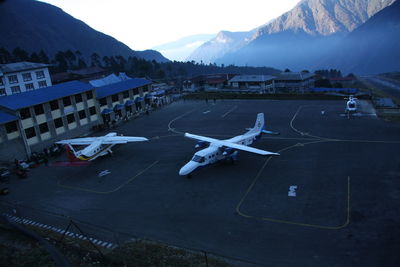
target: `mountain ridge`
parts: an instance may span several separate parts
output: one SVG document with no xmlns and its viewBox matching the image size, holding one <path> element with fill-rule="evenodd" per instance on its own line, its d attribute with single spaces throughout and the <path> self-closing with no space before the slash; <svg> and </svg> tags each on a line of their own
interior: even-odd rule
<svg viewBox="0 0 400 267">
<path fill-rule="evenodd" d="M 169 61 L 158 52 L 153 50 L 137 51 L 132 50 L 126 45 L 112 37 L 95 30 L 83 22 L 66 13 L 61 9 L 46 3 L 30 0 L 13 0 L 0 2 L 0 6 L 2 13 L 0 17 L 0 31 L 2 35 L 0 46 L 10 50 L 19 47 L 29 52 L 36 52 L 42 49 L 51 56 L 61 50 L 70 50 L 74 51 L 79 50 L 87 59 L 94 52 L 102 56 L 114 56 L 121 55 L 125 57 L 132 56 L 162 62 Z"/>
<path fill-rule="evenodd" d="M 206 43 L 198 49 L 195 53 L 214 56 L 215 62 L 219 64 L 251 65 L 254 66 L 271 66 L 282 69 L 285 68 L 300 70 L 313 67 L 321 63 L 321 58 L 334 46 L 349 33 L 367 21 L 372 15 L 393 3 L 396 0 L 301 0 L 294 8 L 265 24 L 257 28 L 249 41 L 238 49 L 234 50 L 224 49 L 221 47 L 219 57 L 215 57 L 215 47 L 210 52 L 208 49 L 208 43 Z M 236 40 L 237 44 L 244 40 Z"/>
</svg>

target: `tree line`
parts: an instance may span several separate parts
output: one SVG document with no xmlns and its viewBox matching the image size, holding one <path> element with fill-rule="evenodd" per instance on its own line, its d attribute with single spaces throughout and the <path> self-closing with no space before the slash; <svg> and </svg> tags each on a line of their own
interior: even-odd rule
<svg viewBox="0 0 400 267">
<path fill-rule="evenodd" d="M 265 75 L 279 73 L 279 70 L 266 67 L 241 67 L 233 65 L 226 66 L 222 65 L 197 63 L 193 61 L 184 62 L 172 61 L 160 63 L 154 60 L 147 60 L 133 56 L 126 57 L 120 56 L 102 56 L 95 52 L 88 56 L 82 54 L 79 50 L 73 51 L 71 50 L 59 51 L 52 57 L 48 56 L 43 50 L 36 52 L 30 53 L 18 47 L 11 51 L 11 52 L 4 48 L 0 48 L 0 64 L 4 64 L 16 62 L 27 61 L 48 64 L 50 64 L 49 69 L 51 73 L 57 73 L 80 69 L 92 66 L 97 66 L 114 73 L 123 72 L 132 77 L 145 77 L 156 80 L 164 81 L 177 80 L 181 80 L 193 77 L 194 75 L 220 73 L 249 74 L 263 74 Z"/>
</svg>

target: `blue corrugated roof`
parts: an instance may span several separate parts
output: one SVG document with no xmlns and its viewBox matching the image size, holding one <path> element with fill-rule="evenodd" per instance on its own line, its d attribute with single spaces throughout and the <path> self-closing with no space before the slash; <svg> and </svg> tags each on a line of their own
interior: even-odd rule
<svg viewBox="0 0 400 267">
<path fill-rule="evenodd" d="M 313 92 L 334 92 L 345 93 L 354 94 L 358 92 L 358 89 L 356 88 L 310 88 L 310 91 Z"/>
<path fill-rule="evenodd" d="M 96 94 L 98 99 L 131 89 L 133 88 L 137 88 L 146 85 L 151 84 L 151 81 L 145 79 L 139 78 L 133 78 L 131 79 L 116 83 L 107 85 L 106 86 L 96 87 Z"/>
<path fill-rule="evenodd" d="M 4 111 L 0 110 L 0 124 L 3 124 L 9 122 L 14 121 L 18 119 L 17 117 Z"/>
<path fill-rule="evenodd" d="M 78 81 L 72 81 L 60 84 L 52 86 L 38 89 L 31 91 L 21 93 L 8 96 L 0 97 L 0 105 L 8 108 L 12 110 L 16 110 L 27 107 L 51 101 L 57 99 L 87 91 L 89 91 L 94 88 L 92 85 Z"/>
</svg>

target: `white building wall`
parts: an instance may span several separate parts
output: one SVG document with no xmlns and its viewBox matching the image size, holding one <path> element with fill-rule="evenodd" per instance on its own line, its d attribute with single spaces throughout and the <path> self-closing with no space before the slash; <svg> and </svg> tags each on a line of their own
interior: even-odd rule
<svg viewBox="0 0 400 267">
<path fill-rule="evenodd" d="M 18 86 L 19 88 L 19 92 L 24 92 L 38 89 L 44 87 L 52 86 L 52 84 L 48 68 L 39 68 L 35 69 L 17 72 L 3 74 L 2 81 L 3 79 L 3 88 L 0 82 L 0 89 L 4 88 L 7 95 L 12 95 L 18 92 L 13 92 L 13 87 Z M 24 74 L 30 74 L 30 78 L 24 78 Z M 33 86 L 33 89 L 27 89 L 28 85 Z M 17 79 L 16 82 L 13 82 L 13 78 L 16 76 Z M 11 83 L 10 81 L 11 78 Z"/>
</svg>

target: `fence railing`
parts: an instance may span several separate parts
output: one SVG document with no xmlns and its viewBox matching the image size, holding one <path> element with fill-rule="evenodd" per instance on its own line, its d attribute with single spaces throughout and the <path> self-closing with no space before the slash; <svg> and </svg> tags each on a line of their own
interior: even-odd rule
<svg viewBox="0 0 400 267">
<path fill-rule="evenodd" d="M 96 251 L 103 256 L 103 251 L 121 246 L 127 242 L 143 242 L 155 244 L 182 250 L 194 254 L 203 256 L 205 266 L 209 266 L 209 259 L 218 259 L 233 265 L 240 266 L 268 266 L 267 264 L 244 259 L 236 258 L 219 254 L 214 252 L 193 248 L 179 246 L 161 241 L 141 237 L 130 233 L 126 233 L 84 221 L 64 215 L 55 211 L 50 211 L 15 203 L 4 201 L 0 201 L 0 214 L 6 217 L 11 221 L 33 228 L 46 237 L 54 239 L 60 242 L 68 241 L 69 244 L 76 242 L 82 250 L 92 251 Z"/>
</svg>

